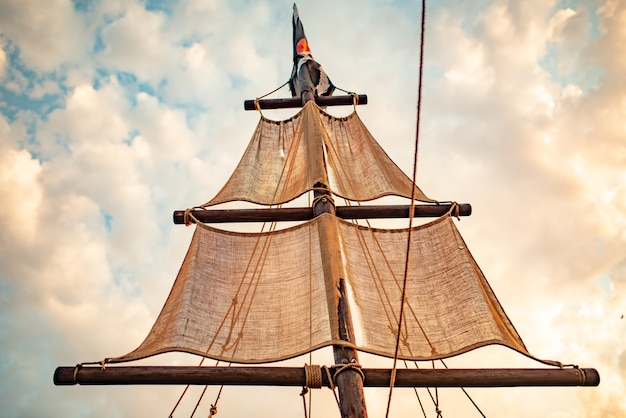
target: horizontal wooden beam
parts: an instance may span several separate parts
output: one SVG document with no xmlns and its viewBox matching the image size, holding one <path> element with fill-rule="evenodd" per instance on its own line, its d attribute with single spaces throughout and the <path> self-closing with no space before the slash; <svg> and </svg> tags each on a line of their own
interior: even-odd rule
<svg viewBox="0 0 626 418">
<path fill-rule="evenodd" d="M 246 209 L 197 209 L 192 211 L 193 216 L 204 223 L 249 222 L 305 221 L 314 218 L 312 207 L 295 208 Z M 336 206 L 336 216 L 343 219 L 358 219 L 397 218 L 408 218 L 410 211 L 410 205 L 393 205 L 387 206 L 368 205 L 364 206 Z M 438 217 L 447 213 L 451 209 L 451 204 L 414 205 L 413 217 Z M 459 210 L 459 216 L 471 216 L 472 209 L 470 204 L 458 204 Z M 184 211 L 178 210 L 173 213 L 174 224 L 184 224 Z"/>
<path fill-rule="evenodd" d="M 54 374 L 54 385 L 225 385 L 248 386 L 305 386 L 305 372 L 303 367 L 226 367 L 158 366 L 109 367 L 105 368 L 91 367 L 58 367 Z M 394 387 L 506 387 L 529 386 L 597 386 L 600 381 L 599 373 L 594 369 L 584 368 L 543 369 L 398 369 Z M 364 387 L 389 387 L 391 369 L 362 369 L 365 378 Z M 323 386 L 328 386 L 328 376 L 322 372 Z M 335 371 L 331 367 L 331 374 Z"/>
<path fill-rule="evenodd" d="M 294 97 L 292 98 L 268 99 L 261 99 L 258 101 L 260 109 L 300 108 L 303 107 L 302 99 L 298 97 Z M 344 105 L 354 105 L 354 97 L 351 95 L 344 95 L 342 96 L 319 96 L 315 98 L 316 104 L 321 107 Z M 255 100 L 244 100 L 244 110 L 256 110 L 255 104 Z M 358 100 L 357 105 L 366 105 L 368 101 L 367 95 L 358 95 Z"/>
</svg>

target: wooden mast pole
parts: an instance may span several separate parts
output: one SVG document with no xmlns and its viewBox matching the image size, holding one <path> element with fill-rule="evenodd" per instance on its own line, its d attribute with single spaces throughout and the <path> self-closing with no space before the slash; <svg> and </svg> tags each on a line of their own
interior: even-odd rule
<svg viewBox="0 0 626 418">
<path fill-rule="evenodd" d="M 367 418 L 367 413 L 363 389 L 363 378 L 360 372 L 354 368 L 345 368 L 341 373 L 335 374 L 335 384 L 339 390 L 340 410 L 341 418 Z M 354 332 L 344 277 L 329 277 L 326 282 L 338 287 L 329 290 L 329 294 L 338 294 L 337 313 L 337 323 L 339 338 L 343 341 L 355 344 Z M 328 186 L 321 184 L 315 184 L 313 210 L 316 217 L 326 213 L 335 215 L 335 206 L 329 193 L 325 190 Z M 359 364 L 358 355 L 356 349 L 339 345 L 333 345 L 334 360 L 337 365 Z M 341 255 L 333 254 L 321 254 L 327 274 L 332 274 L 337 271 L 333 263 L 341 263 Z M 329 241 L 337 241 L 337 236 L 331 236 L 333 232 L 325 231 L 320 227 L 320 242 Z"/>
</svg>

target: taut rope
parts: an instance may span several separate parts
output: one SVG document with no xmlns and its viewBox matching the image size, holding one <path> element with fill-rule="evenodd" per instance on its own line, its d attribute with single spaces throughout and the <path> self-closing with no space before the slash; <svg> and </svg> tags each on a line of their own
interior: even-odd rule
<svg viewBox="0 0 626 418">
<path fill-rule="evenodd" d="M 414 157 L 413 163 L 412 188 L 410 214 L 414 212 L 416 183 L 417 165 L 420 124 L 422 93 L 424 43 L 426 0 L 422 0 L 421 23 L 420 46 L 419 73 L 417 112 Z M 401 301 L 397 332 L 394 358 L 390 382 L 390 386 L 386 414 L 386 418 L 389 417 L 390 406 L 395 382 L 399 349 L 402 324 L 406 299 L 406 289 L 408 277 L 408 270 L 410 258 L 410 248 L 412 233 L 413 216 L 409 216 L 409 226 L 406 259 Z"/>
</svg>

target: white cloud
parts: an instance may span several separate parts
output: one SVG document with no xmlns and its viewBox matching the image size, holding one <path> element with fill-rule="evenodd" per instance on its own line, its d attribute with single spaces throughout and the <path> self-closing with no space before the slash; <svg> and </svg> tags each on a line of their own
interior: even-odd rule
<svg viewBox="0 0 626 418">
<path fill-rule="evenodd" d="M 105 26 L 102 30 L 102 40 L 106 48 L 99 54 L 101 60 L 106 67 L 116 71 L 124 71 L 135 74 L 140 80 L 156 85 L 166 76 L 170 75 L 180 59 L 180 54 L 167 32 L 165 27 L 166 23 L 165 15 L 159 12 L 151 12 L 146 10 L 139 4 L 131 3 L 120 18 Z"/>
<path fill-rule="evenodd" d="M 28 151 L 2 147 L 0 162 L 0 197 L 4 203 L 0 209 L 0 219 L 3 226 L 3 230 L 6 235 L 22 241 L 30 242 L 36 239 L 37 224 L 34 215 L 39 211 L 42 199 L 42 192 L 37 180 L 41 170 L 39 162 L 33 159 Z M 2 135 L 6 135 L 8 126 L 4 120 L 0 120 L 3 125 Z M 8 240 L 5 245 L 9 244 Z"/>
<path fill-rule="evenodd" d="M 86 49 L 90 46 L 87 42 L 90 38 L 85 23 L 75 11 L 71 2 L 62 0 L 39 0 L 24 2 L 17 0 L 7 0 L 0 5 L 0 23 L 4 35 L 13 40 L 20 47 L 20 56 L 26 65 L 37 71 L 51 71 L 68 62 L 74 62 L 84 56 Z"/>
</svg>

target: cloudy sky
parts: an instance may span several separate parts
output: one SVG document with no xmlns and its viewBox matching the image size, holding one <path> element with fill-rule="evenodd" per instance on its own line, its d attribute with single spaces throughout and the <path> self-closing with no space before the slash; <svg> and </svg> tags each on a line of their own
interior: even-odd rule
<svg viewBox="0 0 626 418">
<path fill-rule="evenodd" d="M 54 387 L 51 380 L 55 367 L 120 355 L 134 349 L 145 336 L 163 304 L 191 238 L 192 229 L 171 224 L 171 212 L 208 201 L 229 176 L 250 139 L 259 115 L 243 111 L 242 101 L 262 95 L 287 81 L 291 68 L 291 1 L 135 0 L 0 0 L 0 400 L 4 416 L 95 417 L 168 416 L 182 389 L 177 387 Z M 599 369 L 603 383 L 597 388 L 537 388 L 468 390 L 487 417 L 626 417 L 626 155 L 626 2 L 617 0 L 445 1 L 428 2 L 422 127 L 419 149 L 418 183 L 431 198 L 472 203 L 474 214 L 457 225 L 528 348 L 535 356 Z M 312 50 L 337 86 L 368 95 L 370 104 L 359 109 L 362 119 L 392 158 L 409 174 L 411 170 L 416 114 L 420 9 L 417 1 L 369 0 L 301 0 L 298 4 Z M 293 417 L 303 414 L 298 388 L 225 389 L 220 402 L 219 416 Z M 485 348 L 448 362 L 457 367 L 538 367 L 537 363 L 503 348 Z M 481 416 L 457 390 L 439 391 L 444 416 Z M 420 416 L 419 405 L 412 391 L 398 390 L 393 392 L 392 416 Z M 313 416 L 337 416 L 329 390 L 316 391 Z M 388 391 L 366 390 L 371 417 L 384 415 Z M 167 354 L 148 363 L 196 364 L 198 359 Z M 200 392 L 194 389 L 176 415 L 188 416 Z M 217 392 L 210 388 L 197 416 L 206 416 Z M 419 392 L 430 417 L 435 409 L 426 392 Z M 331 364 L 326 353 L 316 354 L 318 364 Z M 332 109 L 330 113 L 345 114 L 351 109 Z"/>
</svg>

